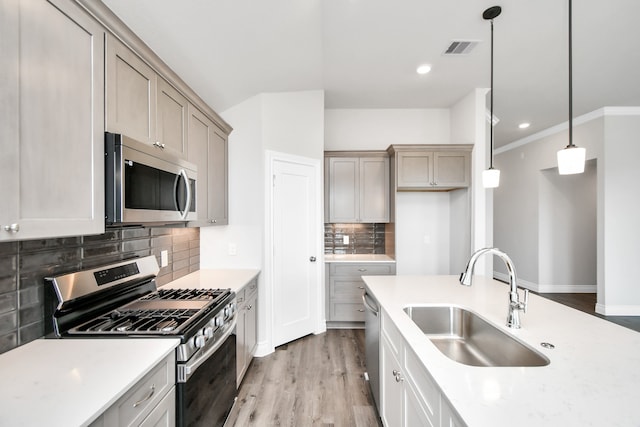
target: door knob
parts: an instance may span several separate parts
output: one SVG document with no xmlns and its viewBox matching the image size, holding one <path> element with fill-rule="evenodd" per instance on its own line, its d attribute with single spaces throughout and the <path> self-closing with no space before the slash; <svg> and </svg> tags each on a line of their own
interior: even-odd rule
<svg viewBox="0 0 640 427">
<path fill-rule="evenodd" d="M 310 262 L 316 262 L 316 258 L 315 256 L 311 256 L 309 259 Z"/>
</svg>

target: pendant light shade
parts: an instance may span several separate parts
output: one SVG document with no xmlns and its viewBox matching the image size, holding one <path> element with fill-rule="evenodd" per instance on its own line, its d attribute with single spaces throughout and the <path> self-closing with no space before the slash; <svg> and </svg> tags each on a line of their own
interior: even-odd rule
<svg viewBox="0 0 640 427">
<path fill-rule="evenodd" d="M 490 127 L 490 166 L 488 170 L 483 171 L 482 178 L 484 188 L 495 188 L 499 186 L 500 174 L 500 170 L 493 168 L 493 116 L 494 118 L 493 109 L 493 44 L 494 46 L 493 37 L 494 30 L 493 27 L 493 19 L 500 15 L 501 11 L 501 6 L 494 6 L 487 9 L 483 12 L 483 19 L 491 21 L 491 52 L 490 95 L 490 121 L 489 119 Z"/>
<path fill-rule="evenodd" d="M 568 11 L 569 21 L 568 25 L 569 41 L 569 58 L 568 62 L 569 66 L 569 83 L 568 87 L 569 97 L 569 144 L 563 149 L 557 152 L 558 171 L 560 175 L 577 174 L 584 172 L 586 156 L 586 149 L 574 145 L 573 140 L 573 119 L 572 96 L 572 0 L 568 0 Z"/>
</svg>

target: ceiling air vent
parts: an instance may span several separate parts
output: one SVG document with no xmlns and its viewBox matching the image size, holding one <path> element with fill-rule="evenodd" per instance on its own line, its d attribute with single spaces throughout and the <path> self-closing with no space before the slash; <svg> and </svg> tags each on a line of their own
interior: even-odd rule
<svg viewBox="0 0 640 427">
<path fill-rule="evenodd" d="M 470 53 L 475 47 L 479 42 L 471 40 L 453 40 L 447 48 L 444 53 L 444 55 L 465 55 Z"/>
</svg>

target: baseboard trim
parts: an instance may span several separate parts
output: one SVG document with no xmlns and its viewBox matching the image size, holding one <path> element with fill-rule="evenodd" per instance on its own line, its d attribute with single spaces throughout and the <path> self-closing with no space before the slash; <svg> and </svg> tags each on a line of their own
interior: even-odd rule
<svg viewBox="0 0 640 427">
<path fill-rule="evenodd" d="M 595 309 L 596 313 L 607 316 L 640 316 L 640 306 L 636 305 L 608 305 L 597 303 Z"/>
<path fill-rule="evenodd" d="M 266 341 L 262 341 L 257 344 L 257 346 L 254 355 L 254 357 L 263 357 L 273 353 L 276 350 L 268 344 Z"/>
<path fill-rule="evenodd" d="M 562 285 L 540 284 L 520 279 L 518 279 L 518 286 L 540 293 L 597 293 L 597 285 Z M 509 279 L 508 275 L 500 272 L 494 272 L 494 278 L 508 283 Z"/>
</svg>

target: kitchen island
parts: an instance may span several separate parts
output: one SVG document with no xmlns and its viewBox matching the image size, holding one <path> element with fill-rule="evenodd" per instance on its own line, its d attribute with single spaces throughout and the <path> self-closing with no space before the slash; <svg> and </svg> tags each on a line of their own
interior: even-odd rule
<svg viewBox="0 0 640 427">
<path fill-rule="evenodd" d="M 505 327 L 509 287 L 504 283 L 477 276 L 471 287 L 459 285 L 458 276 L 363 276 L 367 288 L 381 306 L 383 325 L 388 322 L 400 335 L 408 355 L 414 354 L 420 366 L 439 388 L 443 402 L 455 411 L 459 419 L 469 426 L 640 426 L 640 334 L 615 324 L 531 294 L 527 313 L 522 315 L 522 328 L 517 330 Z M 546 356 L 551 361 L 547 366 L 529 367 L 485 367 L 469 366 L 455 362 L 440 352 L 403 310 L 406 305 L 439 305 L 452 304 L 472 311 Z M 554 344 L 554 349 L 542 348 L 542 342 Z"/>
</svg>

